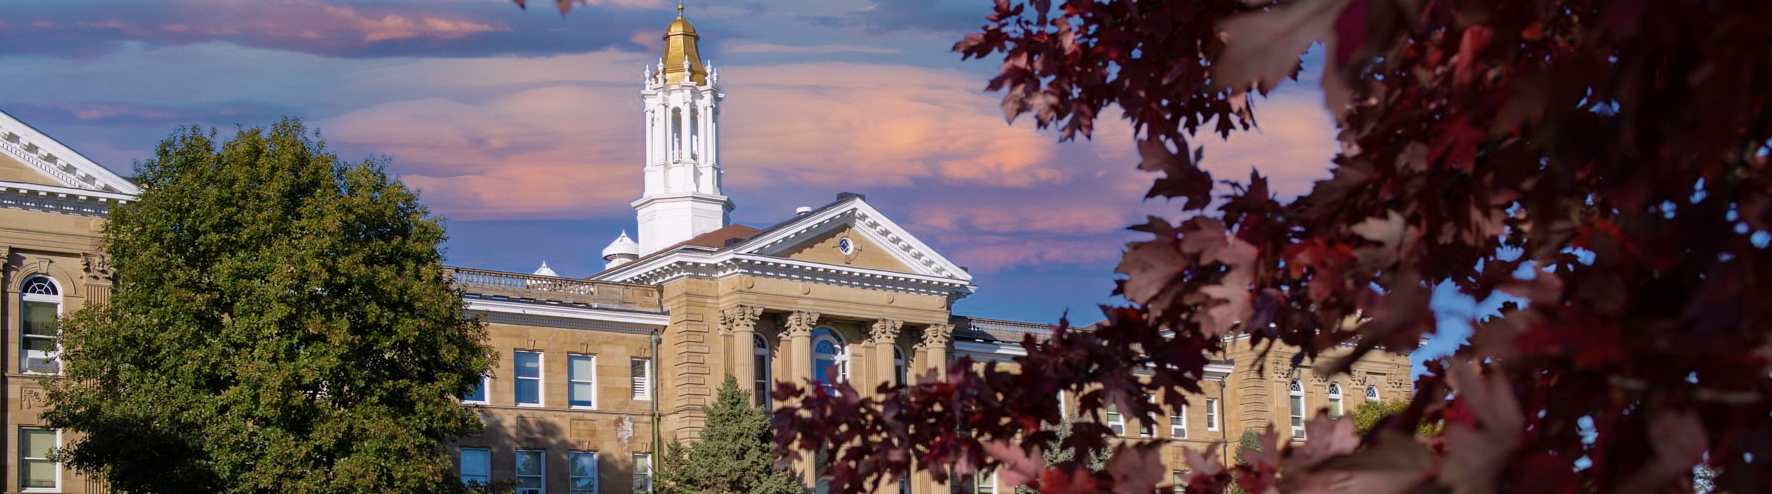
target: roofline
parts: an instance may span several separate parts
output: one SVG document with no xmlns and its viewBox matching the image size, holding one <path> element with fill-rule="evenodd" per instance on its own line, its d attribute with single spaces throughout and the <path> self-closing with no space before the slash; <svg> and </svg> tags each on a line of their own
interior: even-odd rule
<svg viewBox="0 0 1772 494">
<path fill-rule="evenodd" d="M 21 142 L 34 145 L 59 159 L 70 163 L 76 170 L 92 177 L 92 183 L 100 187 L 107 186 L 122 194 L 133 195 L 139 194 L 141 190 L 137 185 L 97 163 L 38 129 L 10 114 L 0 109 L 0 136 L 8 132 L 18 134 Z M 98 188 L 86 189 L 73 185 L 82 182 L 77 174 L 70 177 L 68 172 L 31 154 L 0 138 L 0 151 L 21 161 L 67 186 L 84 190 L 102 191 Z"/>
</svg>

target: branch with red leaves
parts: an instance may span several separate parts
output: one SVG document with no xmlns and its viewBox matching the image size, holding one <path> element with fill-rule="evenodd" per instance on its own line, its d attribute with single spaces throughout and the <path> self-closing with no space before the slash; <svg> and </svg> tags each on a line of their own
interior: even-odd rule
<svg viewBox="0 0 1772 494">
<path fill-rule="evenodd" d="M 1126 246 L 1119 292 L 1135 306 L 1107 308 L 1107 322 L 1087 332 L 1058 327 L 1050 341 L 1027 341 L 1016 372 L 955 362 L 946 379 L 862 398 L 781 384 L 774 395 L 795 404 L 774 416 L 785 452 L 830 448 L 836 488 L 845 493 L 919 467 L 940 477 L 994 467 L 1047 492 L 1149 492 L 1163 478 L 1149 450 L 1120 446 L 1104 473 L 1028 461 L 1047 440 L 1039 424 L 1057 422 L 1057 388 L 1079 393 L 1084 414 L 1095 414 L 1106 402 L 1145 417 L 1157 411 L 1143 396 L 1178 404 L 1181 392 L 1197 392 L 1202 367 L 1228 334 L 1295 348 L 1324 375 L 1338 373 L 1369 351 L 1411 352 L 1437 325 L 1429 304 L 1434 288 L 1446 283 L 1478 299 L 1509 293 L 1524 305 L 1476 325 L 1469 344 L 1448 360 L 1431 362 L 1408 409 L 1360 439 L 1327 417 L 1310 421 L 1310 442 L 1253 456 L 1249 464 L 1226 468 L 1208 451 L 1190 454 L 1191 492 L 1216 492 L 1233 482 L 1247 491 L 1403 492 L 1413 490 L 1587 492 L 1690 490 L 1693 465 L 1714 468 L 1719 489 L 1762 493 L 1772 489 L 1772 341 L 1772 175 L 1772 28 L 1772 3 L 1759 0 L 1294 0 L 1269 3 L 1234 0 L 998 1 L 983 29 L 955 46 L 966 58 L 1003 57 L 1001 72 L 987 86 L 1003 93 L 1006 118 L 1028 114 L 1066 140 L 1092 134 L 1095 118 L 1112 105 L 1135 127 L 1140 169 L 1160 173 L 1148 196 L 1179 200 L 1182 222 L 1153 218 L 1133 228 L 1152 237 Z M 1248 91 L 1263 93 L 1298 73 L 1302 53 L 1315 42 L 1327 47 L 1321 85 L 1345 149 L 1328 164 L 1334 175 L 1294 201 L 1276 201 L 1260 174 L 1218 190 L 1189 141 L 1203 129 L 1223 136 L 1256 123 Z M 1107 428 L 1084 426 L 1065 440 L 1082 453 L 1109 447 Z M 1323 349 L 1354 343 L 1351 357 L 1318 360 Z M 1412 437 L 1416 424 L 1445 422 L 1437 437 Z M 1149 380 L 1132 378 L 1133 365 L 1156 370 Z"/>
</svg>

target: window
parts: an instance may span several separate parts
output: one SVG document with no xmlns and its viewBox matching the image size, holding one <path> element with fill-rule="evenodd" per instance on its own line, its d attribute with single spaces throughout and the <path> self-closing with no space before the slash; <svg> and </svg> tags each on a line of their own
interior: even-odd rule
<svg viewBox="0 0 1772 494">
<path fill-rule="evenodd" d="M 1172 491 L 1178 494 L 1185 492 L 1187 483 L 1186 478 L 1189 473 L 1185 470 L 1174 470 L 1172 473 Z"/>
<path fill-rule="evenodd" d="M 1217 399 L 1206 399 L 1206 419 L 1207 431 L 1217 431 L 1219 428 L 1219 412 Z"/>
<path fill-rule="evenodd" d="M 908 383 L 908 370 L 906 357 L 902 349 L 894 345 L 893 349 L 894 361 L 894 370 L 896 378 L 895 382 L 901 385 Z"/>
<path fill-rule="evenodd" d="M 1305 434 L 1304 429 L 1304 394 L 1300 383 L 1296 380 L 1290 382 L 1289 388 L 1290 414 L 1292 436 L 1297 439 L 1303 439 Z"/>
<path fill-rule="evenodd" d="M 769 389 L 771 385 L 770 350 L 767 340 L 761 335 L 753 334 L 753 346 L 754 350 L 753 361 L 754 384 L 753 388 L 754 404 L 767 409 L 769 405 Z"/>
<path fill-rule="evenodd" d="M 1060 389 L 1057 394 L 1058 413 L 1061 419 L 1068 418 L 1069 416 L 1066 401 L 1067 393 L 1065 389 Z"/>
<path fill-rule="evenodd" d="M 1177 407 L 1176 414 L 1170 416 L 1171 428 L 1171 438 L 1182 439 L 1187 438 L 1186 416 L 1187 412 L 1187 408 L 1185 403 Z"/>
<path fill-rule="evenodd" d="M 1150 438 L 1155 436 L 1153 420 L 1148 419 L 1141 415 L 1139 418 L 1139 427 L 1140 437 L 1146 438 Z M 1155 395 L 1148 395 L 1147 399 L 1150 403 L 1155 404 Z"/>
<path fill-rule="evenodd" d="M 813 367 L 815 380 L 827 386 L 840 382 L 847 381 L 849 376 L 847 357 L 844 344 L 830 328 L 818 328 L 813 335 Z"/>
<path fill-rule="evenodd" d="M 632 399 L 639 401 L 651 401 L 651 369 L 649 359 L 641 358 L 632 358 L 630 362 L 631 387 Z"/>
<path fill-rule="evenodd" d="M 515 458 L 516 494 L 544 494 L 546 489 L 545 484 L 545 451 L 539 450 L 517 450 Z"/>
<path fill-rule="evenodd" d="M 632 456 L 634 461 L 633 480 L 634 492 L 652 492 L 652 468 L 650 454 L 637 453 Z"/>
<path fill-rule="evenodd" d="M 996 494 L 996 471 L 992 470 L 989 474 L 982 472 L 975 474 L 975 489 L 972 491 L 976 494 Z"/>
<path fill-rule="evenodd" d="M 1329 413 L 1333 416 L 1338 417 L 1343 415 L 1342 395 L 1341 388 L 1338 383 L 1330 383 L 1328 390 L 1327 397 L 1329 405 Z"/>
<path fill-rule="evenodd" d="M 1121 436 L 1125 435 L 1125 428 L 1122 418 L 1117 409 L 1117 405 L 1109 404 L 1107 408 L 1106 415 L 1107 424 L 1114 434 Z"/>
<path fill-rule="evenodd" d="M 59 288 L 51 278 L 39 275 L 28 278 L 21 286 L 21 366 L 23 372 L 32 373 L 54 374 L 59 372 L 59 360 L 57 344 L 57 322 L 59 318 L 62 300 Z"/>
<path fill-rule="evenodd" d="M 461 448 L 458 455 L 459 459 L 460 480 L 463 484 L 485 486 L 490 484 L 490 450 L 481 448 Z"/>
<path fill-rule="evenodd" d="M 905 476 L 900 478 L 898 482 L 899 490 L 900 494 L 912 494 L 912 489 L 909 477 Z"/>
<path fill-rule="evenodd" d="M 1378 391 L 1376 386 L 1368 386 L 1365 392 L 1365 396 L 1366 400 L 1371 401 L 1378 401 L 1379 399 Z"/>
<path fill-rule="evenodd" d="M 480 379 L 479 383 L 461 396 L 461 402 L 472 404 L 489 404 L 488 391 L 491 377 L 483 375 Z"/>
<path fill-rule="evenodd" d="M 516 404 L 520 406 L 542 406 L 542 356 L 540 352 L 518 350 L 514 352 L 515 376 L 515 382 L 514 391 Z"/>
<path fill-rule="evenodd" d="M 596 405 L 595 400 L 595 357 L 591 355 L 568 355 L 568 403 L 570 407 L 594 409 Z"/>
<path fill-rule="evenodd" d="M 570 494 L 597 494 L 598 481 L 597 477 L 598 467 L 596 452 L 573 452 L 569 454 L 570 470 L 570 481 L 569 486 Z"/>
<path fill-rule="evenodd" d="M 20 489 L 27 492 L 38 491 L 57 491 L 60 487 L 60 466 L 49 458 L 59 444 L 59 431 L 45 428 L 24 427 L 19 430 L 19 475 Z"/>
</svg>

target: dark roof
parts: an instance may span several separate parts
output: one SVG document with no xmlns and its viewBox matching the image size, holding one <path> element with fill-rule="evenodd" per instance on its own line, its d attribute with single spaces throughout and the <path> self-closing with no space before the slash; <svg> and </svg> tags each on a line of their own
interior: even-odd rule
<svg viewBox="0 0 1772 494">
<path fill-rule="evenodd" d="M 865 201 L 865 196 L 856 193 L 844 192 L 838 194 L 835 201 L 820 207 L 809 213 L 799 214 L 761 229 L 737 224 L 732 224 L 656 251 L 621 266 L 635 265 L 659 256 L 665 255 L 686 246 L 692 246 L 718 250 L 722 250 L 752 238 L 773 232 L 808 216 L 814 215 L 843 203 L 852 198 Z M 586 279 L 595 279 L 613 270 L 608 269 L 586 277 Z"/>
</svg>

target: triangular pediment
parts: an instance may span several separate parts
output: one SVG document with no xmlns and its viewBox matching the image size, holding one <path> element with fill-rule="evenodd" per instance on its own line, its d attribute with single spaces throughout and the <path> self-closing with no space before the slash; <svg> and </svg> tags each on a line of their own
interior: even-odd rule
<svg viewBox="0 0 1772 494">
<path fill-rule="evenodd" d="M 970 281 L 970 274 L 922 242 L 896 223 L 869 205 L 859 195 L 847 195 L 844 199 L 797 218 L 772 227 L 732 248 L 738 253 L 768 256 L 800 261 L 945 278 L 961 281 Z M 845 238 L 851 245 L 846 248 L 841 244 Z"/>
<path fill-rule="evenodd" d="M 136 185 L 7 113 L 0 111 L 0 181 L 19 182 L 134 195 L 141 192 Z"/>
</svg>

